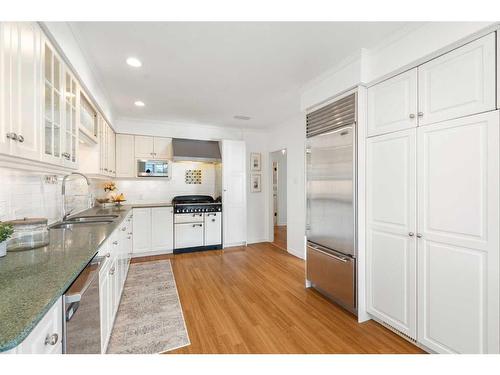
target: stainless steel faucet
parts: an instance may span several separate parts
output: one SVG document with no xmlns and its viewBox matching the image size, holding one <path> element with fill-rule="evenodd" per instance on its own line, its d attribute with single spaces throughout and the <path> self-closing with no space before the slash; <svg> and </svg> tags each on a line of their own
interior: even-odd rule
<svg viewBox="0 0 500 375">
<path fill-rule="evenodd" d="M 87 176 L 81 173 L 77 172 L 72 172 L 72 173 L 64 176 L 62 182 L 62 221 L 65 221 L 68 217 L 73 211 L 74 209 L 67 211 L 66 204 L 66 182 L 68 178 L 74 175 L 78 175 L 82 177 L 86 180 L 87 185 L 90 187 L 90 181 Z M 87 195 L 89 199 L 88 200 L 88 208 L 91 208 L 90 191 Z"/>
</svg>

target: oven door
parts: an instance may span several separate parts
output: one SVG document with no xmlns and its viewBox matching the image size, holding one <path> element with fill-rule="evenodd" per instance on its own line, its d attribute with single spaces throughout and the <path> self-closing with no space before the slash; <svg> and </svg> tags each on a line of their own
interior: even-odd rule
<svg viewBox="0 0 500 375">
<path fill-rule="evenodd" d="M 203 222 L 199 223 L 175 223 L 174 249 L 183 249 L 187 248 L 200 247 L 204 246 L 204 226 Z"/>
</svg>

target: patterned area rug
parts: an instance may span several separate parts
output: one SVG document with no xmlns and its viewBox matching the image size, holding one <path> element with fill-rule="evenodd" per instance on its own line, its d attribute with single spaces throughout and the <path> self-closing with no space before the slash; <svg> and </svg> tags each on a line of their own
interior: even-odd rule
<svg viewBox="0 0 500 375">
<path fill-rule="evenodd" d="M 149 354 L 165 352 L 190 344 L 179 298 L 171 265 L 169 260 L 157 261 L 131 264 L 129 270 L 122 297 L 107 350 L 107 354 L 117 354 L 121 353 L 134 354 Z"/>
</svg>

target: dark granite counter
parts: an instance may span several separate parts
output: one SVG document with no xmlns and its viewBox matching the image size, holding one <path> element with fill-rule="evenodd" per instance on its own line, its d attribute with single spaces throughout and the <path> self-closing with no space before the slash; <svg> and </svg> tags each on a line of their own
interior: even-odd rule
<svg viewBox="0 0 500 375">
<path fill-rule="evenodd" d="M 44 247 L 32 250 L 16 252 L 8 252 L 5 257 L 0 258 L 0 352 L 14 348 L 22 342 L 50 308 L 63 294 L 89 262 L 98 253 L 100 247 L 106 239 L 123 220 L 130 210 L 136 206 L 130 205 L 120 207 L 102 208 L 97 207 L 84 211 L 78 215 L 93 215 L 116 214 L 120 215 L 112 223 L 96 225 L 76 225 L 71 229 L 56 229 L 50 230 L 50 244 Z"/>
</svg>

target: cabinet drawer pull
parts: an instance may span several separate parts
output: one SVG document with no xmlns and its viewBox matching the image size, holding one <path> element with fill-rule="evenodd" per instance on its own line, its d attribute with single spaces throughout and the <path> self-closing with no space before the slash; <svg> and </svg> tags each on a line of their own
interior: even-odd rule
<svg viewBox="0 0 500 375">
<path fill-rule="evenodd" d="M 423 117 L 424 115 L 424 113 L 423 112 L 419 112 L 417 113 L 418 117 Z"/>
<path fill-rule="evenodd" d="M 6 136 L 9 139 L 11 139 L 15 141 L 19 138 L 18 137 L 16 133 L 10 132 L 11 133 L 7 133 Z"/>
<path fill-rule="evenodd" d="M 195 227 L 199 227 L 197 226 L 201 227 L 204 225 L 201 224 L 193 224 L 192 227 L 194 228 Z"/>
<path fill-rule="evenodd" d="M 120 229 L 123 231 L 127 231 L 125 230 L 128 228 L 124 227 Z"/>
<path fill-rule="evenodd" d="M 131 235 L 133 234 L 133 232 L 129 232 L 126 234 Z"/>
<path fill-rule="evenodd" d="M 424 236 L 422 234 L 418 233 L 417 234 L 417 238 L 421 238 Z"/>
<path fill-rule="evenodd" d="M 130 239 L 133 237 L 129 236 L 126 238 L 130 240 Z"/>
<path fill-rule="evenodd" d="M 58 335 L 59 334 L 55 333 L 51 335 L 47 335 L 47 337 L 45 339 L 45 345 L 51 345 L 53 346 L 57 344 L 58 340 Z"/>
<path fill-rule="evenodd" d="M 18 141 L 21 143 L 25 142 L 24 141 L 24 137 L 21 135 L 18 136 Z"/>
<path fill-rule="evenodd" d="M 112 245 L 113 244 L 114 245 L 118 245 L 118 241 L 113 241 Z"/>
</svg>

